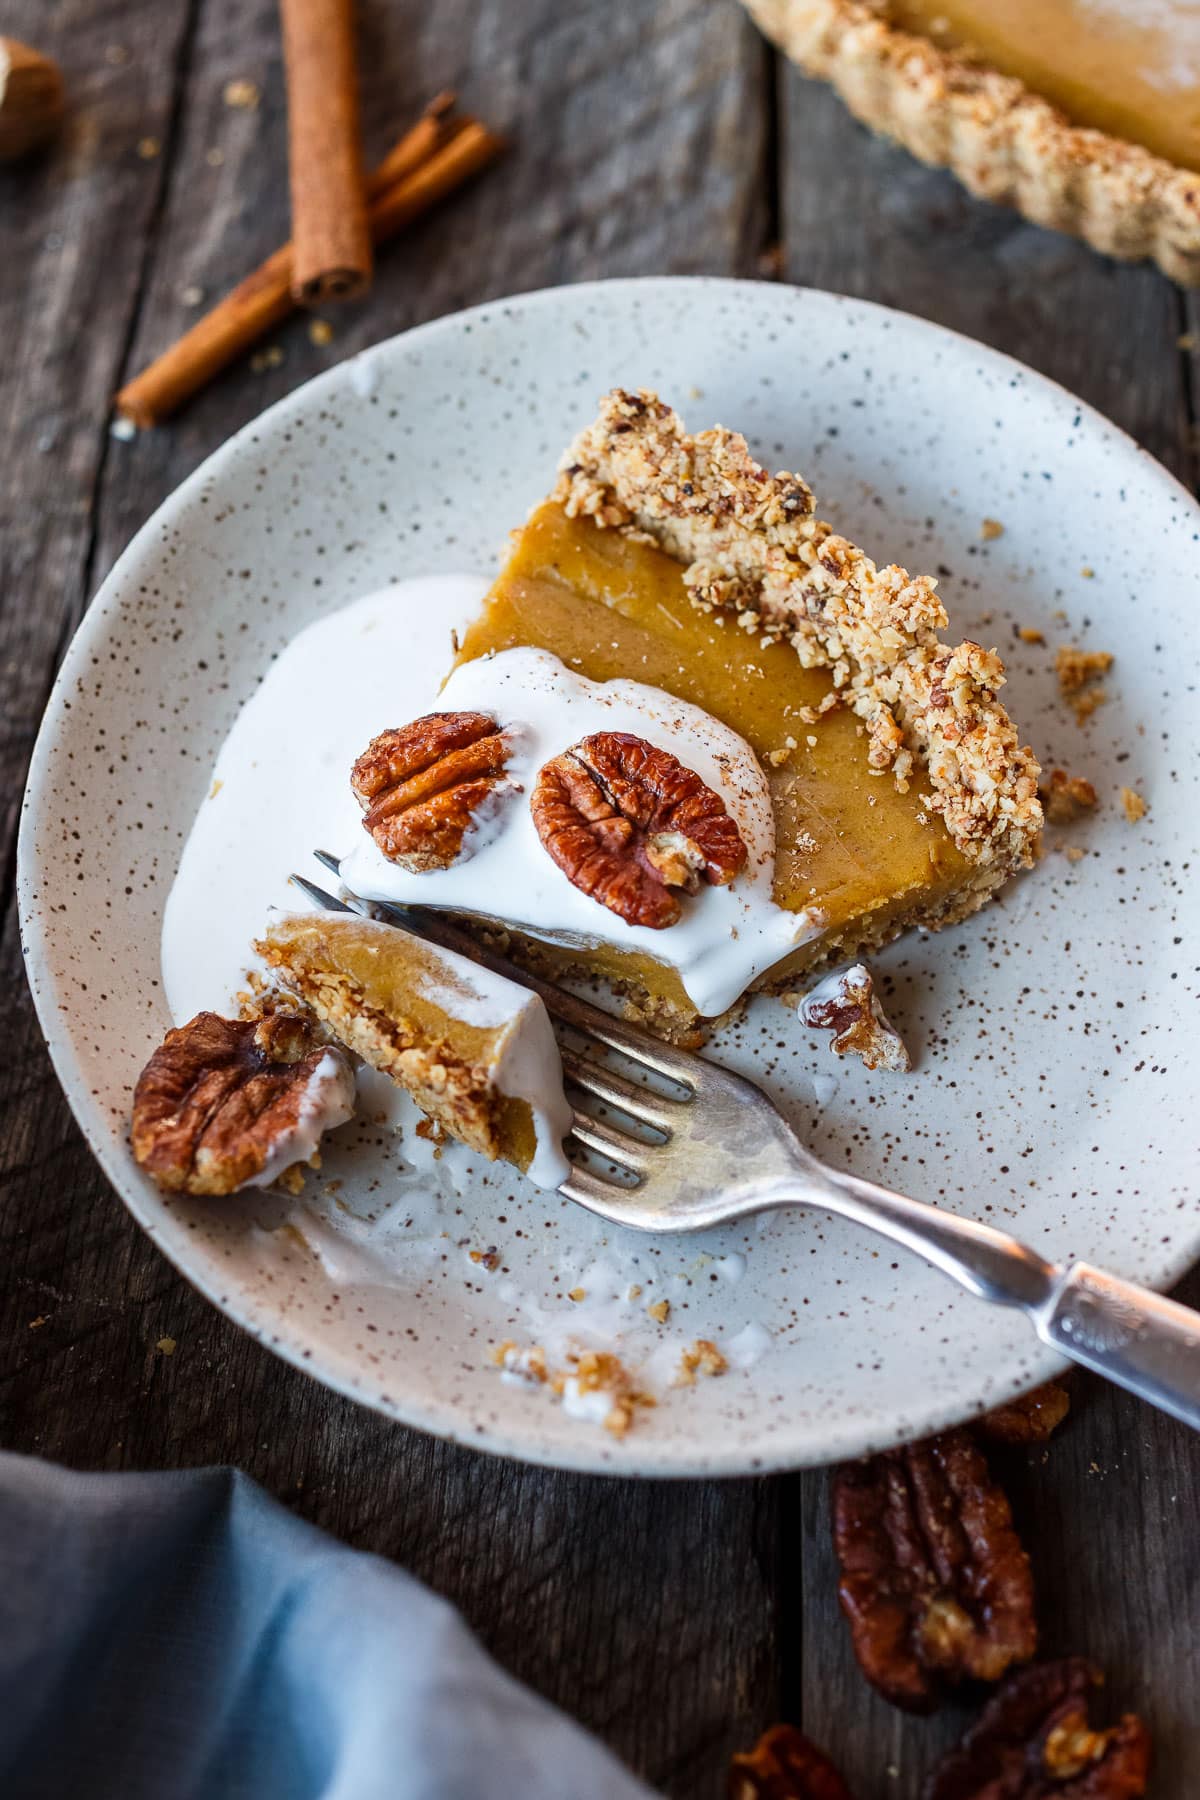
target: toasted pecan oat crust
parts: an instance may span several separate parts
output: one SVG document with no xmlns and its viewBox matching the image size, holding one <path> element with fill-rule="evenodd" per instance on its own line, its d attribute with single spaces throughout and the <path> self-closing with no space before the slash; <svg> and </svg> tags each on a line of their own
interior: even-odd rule
<svg viewBox="0 0 1200 1800">
<path fill-rule="evenodd" d="M 603 527 L 644 535 L 684 563 L 683 584 L 696 606 L 733 612 L 742 628 L 760 637 L 789 641 L 805 666 L 830 668 L 835 689 L 866 724 L 870 764 L 905 788 L 918 770 L 931 786 L 930 804 L 967 858 L 1006 873 L 1033 861 L 1042 825 L 1037 763 L 996 696 L 1005 674 L 996 654 L 968 641 L 948 647 L 936 635 L 948 622 L 933 581 L 892 566 L 880 569 L 863 552 L 815 516 L 813 496 L 801 478 L 788 472 L 771 475 L 753 459 L 743 436 L 720 427 L 691 436 L 676 413 L 652 392 L 614 390 L 602 399 L 599 417 L 580 434 L 564 457 L 554 497 L 570 516 L 586 516 Z"/>
</svg>

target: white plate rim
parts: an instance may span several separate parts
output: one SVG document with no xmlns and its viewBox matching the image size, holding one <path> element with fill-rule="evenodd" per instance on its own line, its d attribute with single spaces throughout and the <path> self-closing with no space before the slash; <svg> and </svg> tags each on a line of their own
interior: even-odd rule
<svg viewBox="0 0 1200 1800">
<path fill-rule="evenodd" d="M 1178 478 L 1123 429 L 1069 389 L 1004 352 L 920 316 L 870 300 L 805 287 L 720 276 L 645 275 L 542 288 L 488 300 L 381 340 L 296 388 L 224 440 L 161 504 L 132 537 L 86 608 L 54 680 L 34 744 L 19 818 L 16 887 L 21 940 L 32 998 L 51 1061 L 77 1124 L 117 1196 L 175 1269 L 209 1302 L 284 1361 L 346 1398 L 447 1441 L 532 1464 L 597 1474 L 660 1479 L 734 1477 L 824 1465 L 895 1443 L 853 1419 L 848 1429 L 833 1421 L 825 1447 L 783 1448 L 784 1428 L 760 1457 L 718 1447 L 660 1454 L 649 1443 L 616 1462 L 584 1431 L 573 1446 L 465 1423 L 461 1409 L 442 1401 L 396 1400 L 361 1380 L 353 1357 L 335 1351 L 313 1352 L 301 1339 L 289 1340 L 286 1323 L 251 1296 L 221 1294 L 221 1282 L 188 1264 L 185 1231 L 162 1229 L 164 1221 L 143 1189 L 126 1183 L 111 1135 L 87 1091 L 59 995 L 40 910 L 32 901 L 41 862 L 35 846 L 35 822 L 47 799 L 44 787 L 64 700 L 110 621 L 125 605 L 117 591 L 154 536 L 173 523 L 243 441 L 288 420 L 342 385 L 353 363 L 421 345 L 511 305 L 527 309 L 553 307 L 564 293 L 579 297 L 628 291 L 769 288 L 804 305 L 829 305 L 895 321 L 937 340 L 953 340 L 1082 415 L 1115 445 L 1133 452 L 1200 522 L 1200 503 Z M 1069 1367 L 1059 1355 L 1034 1344 L 1019 1377 L 1000 1381 L 973 1408 L 949 1401 L 919 1409 L 921 1433 L 935 1433 L 992 1407 Z M 1160 1260 L 1152 1280 L 1160 1290 L 1174 1285 L 1200 1258 L 1200 1228 L 1191 1244 Z"/>
</svg>

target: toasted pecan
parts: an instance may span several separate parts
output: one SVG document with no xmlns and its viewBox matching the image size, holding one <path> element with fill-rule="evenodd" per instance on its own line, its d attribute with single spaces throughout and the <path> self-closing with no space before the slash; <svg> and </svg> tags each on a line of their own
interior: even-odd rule
<svg viewBox="0 0 1200 1800">
<path fill-rule="evenodd" d="M 184 1026 L 169 1032 L 141 1073 L 134 1094 L 131 1135 L 135 1158 L 163 1190 L 222 1196 L 258 1179 L 314 1106 L 325 1106 L 331 1126 L 349 1117 L 352 1077 L 344 1055 L 319 1040 L 311 1020 L 281 1010 L 261 1019 L 232 1020 L 203 1011 Z M 345 1104 L 329 1091 L 336 1085 Z"/>
<path fill-rule="evenodd" d="M 661 929 L 676 923 L 682 913 L 676 889 L 694 893 L 702 880 L 714 885 L 727 885 L 745 865 L 748 849 L 721 798 L 696 774 L 671 754 L 630 733 L 606 732 L 590 735 L 544 765 L 539 772 L 530 802 L 539 841 L 574 886 L 631 924 Z"/>
<path fill-rule="evenodd" d="M 840 1774 L 825 1754 L 797 1729 L 785 1723 L 771 1728 L 762 1735 L 752 1751 L 736 1754 L 731 1760 L 727 1784 L 728 1800 L 853 1800 Z"/>
<path fill-rule="evenodd" d="M 1007 1445 L 1026 1445 L 1045 1442 L 1065 1419 L 1070 1409 L 1071 1402 L 1070 1393 L 1061 1381 L 1051 1381 L 983 1415 L 976 1423 L 976 1429 L 992 1441 Z"/>
<path fill-rule="evenodd" d="M 967 1431 L 955 1431 L 839 1469 L 834 1481 L 834 1540 L 841 1571 L 839 1598 L 850 1627 L 856 1656 L 867 1679 L 895 1705 L 920 1713 L 937 1705 L 942 1686 L 966 1678 L 996 1682 L 1012 1665 L 1033 1657 L 1037 1641 L 1032 1579 L 1028 1559 L 1014 1529 L 1007 1498 L 991 1476 L 984 1454 Z"/>
<path fill-rule="evenodd" d="M 512 784 L 507 780 L 508 741 L 493 717 L 476 711 L 432 713 L 376 736 L 352 766 L 351 785 L 364 810 L 364 826 L 388 859 L 416 873 L 447 867 L 461 856 L 467 831 L 499 792 Z"/>
<path fill-rule="evenodd" d="M 1069 1658 L 1028 1667 L 1009 1677 L 956 1749 L 947 1754 L 925 1787 L 924 1800 L 1138 1800 L 1145 1794 L 1151 1759 L 1150 1735 L 1137 1715 L 1125 1714 L 1114 1727 L 1096 1731 L 1089 1723 L 1089 1700 L 1103 1678 L 1084 1658 Z"/>
</svg>

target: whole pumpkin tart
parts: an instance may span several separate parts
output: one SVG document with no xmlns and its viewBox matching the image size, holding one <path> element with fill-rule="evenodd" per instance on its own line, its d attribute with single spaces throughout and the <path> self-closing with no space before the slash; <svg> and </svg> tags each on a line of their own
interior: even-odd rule
<svg viewBox="0 0 1200 1800">
<path fill-rule="evenodd" d="M 1152 258 L 1172 279 L 1200 284 L 1200 7 L 1191 0 L 743 0 L 763 31 L 806 73 L 829 81 L 857 117 L 930 164 L 947 167 L 976 195 L 1013 206 L 1034 222 L 1077 235 L 1101 251 L 1126 259 Z"/>
</svg>

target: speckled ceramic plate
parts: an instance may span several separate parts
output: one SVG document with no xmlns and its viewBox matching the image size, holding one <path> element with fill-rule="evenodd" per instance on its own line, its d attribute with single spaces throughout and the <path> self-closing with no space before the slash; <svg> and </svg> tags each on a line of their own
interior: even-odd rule
<svg viewBox="0 0 1200 1800">
<path fill-rule="evenodd" d="M 1021 1320 L 967 1298 L 925 1267 L 820 1214 L 801 1212 L 687 1243 L 628 1236 L 463 1154 L 348 1126 L 300 1201 L 166 1202 L 137 1172 L 125 1141 L 130 1086 L 168 1021 L 157 980 L 160 919 L 179 851 L 235 712 L 292 633 L 331 607 L 406 573 L 493 567 L 506 531 L 545 490 L 558 453 L 611 383 L 655 386 L 695 424 L 737 424 L 768 463 L 804 471 L 824 513 L 877 556 L 939 573 L 955 630 L 999 645 L 1010 663 L 1012 709 L 1044 758 L 1096 783 L 1100 810 L 1051 840 L 1043 864 L 968 925 L 893 946 L 880 968 L 917 1066 L 906 1079 L 843 1066 L 777 1002 L 762 1002 L 719 1052 L 756 1071 L 823 1156 L 1018 1233 L 1061 1259 L 1082 1255 L 1142 1281 L 1166 1284 L 1200 1252 L 1194 1064 L 1188 1054 L 1196 920 L 1195 620 L 1200 610 L 1197 510 L 1183 489 L 1129 440 L 1066 393 L 1005 358 L 928 324 L 869 305 L 779 286 L 665 279 L 575 287 L 486 306 L 409 333 L 314 381 L 230 441 L 147 524 L 105 584 L 68 653 L 35 753 L 19 852 L 21 908 L 35 1000 L 67 1096 L 115 1188 L 162 1249 L 204 1293 L 280 1355 L 393 1417 L 489 1449 L 549 1463 L 644 1474 L 732 1473 L 828 1460 L 921 1433 L 1006 1397 L 1053 1367 Z M 501 1339 L 544 1343 L 553 1360 L 579 1337 L 616 1346 L 660 1397 L 621 1443 L 540 1392 L 502 1382 L 488 1352 Z M 1108 702 L 1081 728 L 1057 696 L 1052 652 L 1066 642 L 1115 651 Z M 724 1377 L 671 1387 L 680 1348 L 700 1335 L 717 1341 L 733 1365 Z M 1123 785 L 1150 802 L 1140 824 L 1124 817 Z M 665 1325 L 645 1310 L 653 1297 L 672 1301 Z"/>
</svg>

